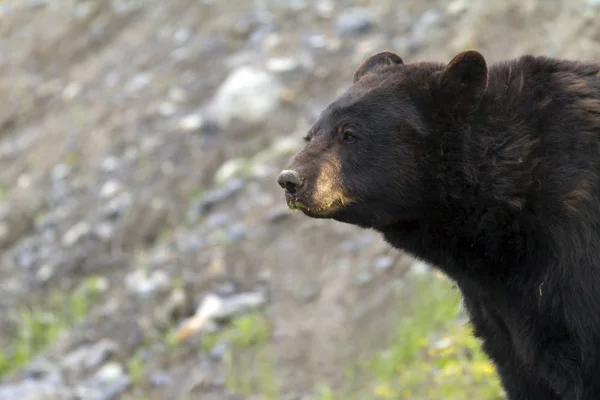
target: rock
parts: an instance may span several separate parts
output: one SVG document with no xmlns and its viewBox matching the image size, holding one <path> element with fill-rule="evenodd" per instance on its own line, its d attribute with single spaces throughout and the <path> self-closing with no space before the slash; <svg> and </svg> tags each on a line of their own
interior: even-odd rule
<svg viewBox="0 0 600 400">
<path fill-rule="evenodd" d="M 167 101 L 160 103 L 157 107 L 156 112 L 157 110 L 158 114 L 164 117 L 169 117 L 173 116 L 176 112 L 177 108 L 174 103 Z"/>
<path fill-rule="evenodd" d="M 373 268 L 377 270 L 386 270 L 390 268 L 394 263 L 394 261 L 392 257 L 388 256 L 379 256 L 374 260 L 373 264 Z"/>
<path fill-rule="evenodd" d="M 218 89 L 213 100 L 207 108 L 210 115 L 221 127 L 226 127 L 234 121 L 250 124 L 262 122 L 279 105 L 283 87 L 278 79 L 265 70 L 252 66 L 242 66 L 233 71 L 226 79 Z"/>
<path fill-rule="evenodd" d="M 177 331 L 177 337 L 178 341 L 183 341 L 205 328 L 210 321 L 227 319 L 244 312 L 263 306 L 266 302 L 266 296 L 261 292 L 247 292 L 225 297 L 221 297 L 214 294 L 208 294 L 198 308 L 194 316 L 185 321 L 181 328 Z"/>
<path fill-rule="evenodd" d="M 230 213 L 224 212 L 219 212 L 215 213 L 211 213 L 206 220 L 206 225 L 211 228 L 215 228 L 224 226 L 229 223 L 232 219 L 232 215 Z"/>
<path fill-rule="evenodd" d="M 82 221 L 72 226 L 63 236 L 62 239 L 62 244 L 66 247 L 70 247 L 74 245 L 78 242 L 84 237 L 88 235 L 91 231 L 90 225 L 86 221 Z"/>
<path fill-rule="evenodd" d="M 131 380 L 125 371 L 125 368 L 119 363 L 115 362 L 111 362 L 106 364 L 92 377 L 83 382 L 83 386 L 78 388 L 77 392 L 80 397 L 91 400 L 116 400 L 120 394 L 124 392 L 131 384 Z"/>
<path fill-rule="evenodd" d="M 61 363 L 62 368 L 76 372 L 87 371 L 97 368 L 100 364 L 104 362 L 112 355 L 118 353 L 118 344 L 111 340 L 107 339 L 103 339 L 93 345 L 80 347 L 66 355 L 63 359 Z"/>
<path fill-rule="evenodd" d="M 126 92 L 131 93 L 137 92 L 145 88 L 150 84 L 151 80 L 151 73 L 138 73 L 126 84 L 125 89 Z"/>
<path fill-rule="evenodd" d="M 233 23 L 232 28 L 232 33 L 238 37 L 242 38 L 246 38 L 250 36 L 253 31 L 260 26 L 260 21 L 256 12 L 247 12 L 239 15 Z"/>
<path fill-rule="evenodd" d="M 430 29 L 442 18 L 442 12 L 437 9 L 429 9 L 422 14 L 417 20 L 413 26 L 412 33 L 413 39 L 420 43 L 425 42 L 430 35 L 429 34 Z"/>
<path fill-rule="evenodd" d="M 424 275 L 430 272 L 431 271 L 431 267 L 427 264 L 423 262 L 419 261 L 415 261 L 411 266 L 409 271 L 411 274 L 418 275 Z"/>
<path fill-rule="evenodd" d="M 242 223 L 238 223 L 225 228 L 225 233 L 227 237 L 229 244 L 235 244 L 239 242 L 247 236 L 248 230 Z"/>
<path fill-rule="evenodd" d="M 316 12 L 318 16 L 325 19 L 329 19 L 334 15 L 335 7 L 334 2 L 331 0 L 320 0 L 316 5 Z"/>
<path fill-rule="evenodd" d="M 62 93 L 63 100 L 68 101 L 75 99 L 81 92 L 82 90 L 81 86 L 79 83 L 74 81 L 74 82 L 69 83 L 65 88 Z"/>
<path fill-rule="evenodd" d="M 29 8 L 34 9 L 41 8 L 47 6 L 49 0 L 28 0 L 27 5 L 28 3 Z"/>
<path fill-rule="evenodd" d="M 223 186 L 209 191 L 191 203 L 188 210 L 188 220 L 192 223 L 196 222 L 201 215 L 209 210 L 214 205 L 235 195 L 243 189 L 244 185 L 244 181 L 238 178 L 228 180 Z"/>
<path fill-rule="evenodd" d="M 297 59 L 293 57 L 281 57 L 277 58 L 270 58 L 266 63 L 267 68 L 270 72 L 279 73 L 292 71 L 297 69 L 301 66 L 301 62 Z"/>
<path fill-rule="evenodd" d="M 132 195 L 126 192 L 115 197 L 109 201 L 107 205 L 103 209 L 103 215 L 108 218 L 115 218 L 121 215 L 132 205 L 133 201 Z"/>
<path fill-rule="evenodd" d="M 54 167 L 53 168 L 51 172 L 51 179 L 54 181 L 61 181 L 67 178 L 71 172 L 71 167 L 65 164 L 59 164 Z"/>
<path fill-rule="evenodd" d="M 337 19 L 335 26 L 335 31 L 338 36 L 347 36 L 361 34 L 365 33 L 371 30 L 375 25 L 374 21 L 375 19 L 373 14 L 368 9 L 360 7 L 354 7 L 342 12 Z"/>
<path fill-rule="evenodd" d="M 100 190 L 100 197 L 105 199 L 113 197 L 117 194 L 122 190 L 122 186 L 117 180 L 111 179 L 103 184 Z"/>
<path fill-rule="evenodd" d="M 178 45 L 182 45 L 186 43 L 189 39 L 191 36 L 191 31 L 187 28 L 180 28 L 174 33 L 173 37 L 173 41 Z"/>
<path fill-rule="evenodd" d="M 202 127 L 203 123 L 203 117 L 198 114 L 191 114 L 186 116 L 185 116 L 179 120 L 178 125 L 179 129 L 183 131 L 198 131 Z"/>
<path fill-rule="evenodd" d="M 162 291 L 169 288 L 171 284 L 170 279 L 167 273 L 161 270 L 156 270 L 149 274 L 147 271 L 141 269 L 137 269 L 127 275 L 125 281 L 127 287 L 129 291 L 141 297 L 147 297 L 158 291 Z"/>
<path fill-rule="evenodd" d="M 168 94 L 169 100 L 170 100 L 176 103 L 182 103 L 186 101 L 187 96 L 185 90 L 180 87 L 174 87 L 170 88 Z"/>
<path fill-rule="evenodd" d="M 27 380 L 23 382 L 0 385 L 0 399 L 5 400 L 74 400 L 75 398 L 71 395 L 71 391 L 66 388 L 60 381 L 55 382 L 51 381 L 39 381 Z"/>
<path fill-rule="evenodd" d="M 104 242 L 108 242 L 113 239 L 116 231 L 115 225 L 109 222 L 103 221 L 105 222 L 101 222 L 94 226 L 93 231 L 94 235 L 100 240 Z"/>
<path fill-rule="evenodd" d="M 156 371 L 151 373 L 148 375 L 148 382 L 153 386 L 165 386 L 170 385 L 174 383 L 174 379 L 169 375 L 167 373 L 160 371 Z"/>
<path fill-rule="evenodd" d="M 216 184 L 223 184 L 238 174 L 247 166 L 247 162 L 245 159 L 241 159 L 232 159 L 227 161 L 216 171 L 214 180 Z"/>
<path fill-rule="evenodd" d="M 120 164 L 120 163 L 119 159 L 113 156 L 109 156 L 105 158 L 104 158 L 101 163 L 100 165 L 100 169 L 105 172 L 113 172 L 117 170 Z"/>
</svg>

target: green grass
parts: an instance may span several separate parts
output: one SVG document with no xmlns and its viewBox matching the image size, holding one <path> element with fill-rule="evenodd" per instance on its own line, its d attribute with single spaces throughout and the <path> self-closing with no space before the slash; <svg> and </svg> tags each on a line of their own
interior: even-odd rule
<svg viewBox="0 0 600 400">
<path fill-rule="evenodd" d="M 374 379 L 372 394 L 374 399 L 434 399 L 457 400 L 462 399 L 501 400 L 504 396 L 494 366 L 481 349 L 479 340 L 473 336 L 470 325 L 458 321 L 460 295 L 446 278 L 433 278 L 429 276 L 424 280 L 418 280 L 411 314 L 400 321 L 396 335 L 387 348 L 368 363 L 369 370 L 373 373 Z"/>
<path fill-rule="evenodd" d="M 226 389 L 235 393 L 247 395 L 260 393 L 262 399 L 269 400 L 279 399 L 278 385 L 276 377 L 274 359 L 268 346 L 268 341 L 271 334 L 271 328 L 266 317 L 257 311 L 233 319 L 230 325 L 220 332 L 206 335 L 201 340 L 201 351 L 209 351 L 218 344 L 227 344 L 227 349 L 224 355 L 225 381 Z"/>
<path fill-rule="evenodd" d="M 479 340 L 474 337 L 460 310 L 460 294 L 448 279 L 434 274 L 428 274 L 421 277 L 408 277 L 406 288 L 410 288 L 410 300 L 402 305 L 405 309 L 389 342 L 370 359 L 363 363 L 354 362 L 338 366 L 346 375 L 347 387 L 334 390 L 326 385 L 316 383 L 311 400 L 375 400 L 396 399 L 427 400 L 461 400 L 465 399 L 500 400 L 505 398 L 493 365 L 482 351 Z M 269 348 L 271 329 L 267 318 L 258 312 L 234 318 L 222 331 L 203 335 L 199 343 L 199 351 L 208 352 L 219 344 L 227 344 L 223 359 L 226 389 L 234 393 L 254 396 L 258 399 L 273 400 L 281 398 L 277 377 L 275 360 Z"/>
<path fill-rule="evenodd" d="M 104 289 L 105 283 L 101 278 L 92 277 L 82 282 L 80 286 L 70 294 L 55 291 L 43 305 L 39 304 L 28 307 L 21 307 L 19 314 L 19 323 L 12 341 L 4 348 L 0 349 L 0 377 L 25 366 L 29 361 L 50 344 L 55 341 L 62 332 L 80 321 L 85 317 Z"/>
</svg>

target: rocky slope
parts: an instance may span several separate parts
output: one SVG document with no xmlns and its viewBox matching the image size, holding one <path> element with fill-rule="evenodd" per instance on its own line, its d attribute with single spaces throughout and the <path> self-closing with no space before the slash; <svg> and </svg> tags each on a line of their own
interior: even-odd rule
<svg viewBox="0 0 600 400">
<path fill-rule="evenodd" d="M 374 233 L 331 222 L 310 220 L 287 210 L 275 178 L 286 161 L 302 144 L 303 133 L 325 105 L 348 84 L 356 66 L 369 53 L 390 47 L 407 60 L 447 60 L 467 46 L 481 50 L 490 62 L 527 53 L 600 59 L 599 1 L 484 0 L 368 1 L 292 0 L 239 2 L 230 0 L 104 1 L 29 0 L 0 2 L 0 195 L 0 344 L 8 366 L 0 385 L 0 399 L 130 399 L 229 398 L 223 346 L 205 347 L 202 334 L 192 335 L 183 345 L 173 345 L 172 333 L 208 299 L 218 298 L 221 313 L 244 313 L 258 306 L 269 324 L 268 346 L 281 394 L 302 399 L 323 381 L 334 386 L 344 381 L 342 366 L 346 361 L 382 347 L 410 290 L 401 283 L 408 270 L 426 272 L 428 268 L 391 249 Z M 48 345 L 19 359 L 17 344 L 35 334 L 24 318 L 34 315 Z M 220 319 L 204 326 L 204 332 L 218 331 L 228 324 Z M 48 330 L 59 325 L 63 328 L 48 340 Z"/>
</svg>

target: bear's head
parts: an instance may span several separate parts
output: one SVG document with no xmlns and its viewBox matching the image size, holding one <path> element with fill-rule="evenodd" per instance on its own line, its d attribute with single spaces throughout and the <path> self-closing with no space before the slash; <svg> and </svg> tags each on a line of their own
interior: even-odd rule
<svg viewBox="0 0 600 400">
<path fill-rule="evenodd" d="M 440 200 L 439 178 L 446 173 L 439 158 L 444 156 L 444 152 L 459 144 L 458 133 L 477 109 L 487 89 L 487 65 L 481 54 L 475 51 L 465 51 L 457 55 L 449 64 L 429 63 L 405 64 L 399 55 L 386 51 L 375 54 L 363 62 L 356 71 L 352 86 L 324 110 L 305 137 L 306 145 L 279 175 L 278 183 L 284 189 L 288 206 L 314 218 L 329 218 L 365 227 L 380 228 L 399 222 L 417 220 L 426 216 Z"/>
</svg>

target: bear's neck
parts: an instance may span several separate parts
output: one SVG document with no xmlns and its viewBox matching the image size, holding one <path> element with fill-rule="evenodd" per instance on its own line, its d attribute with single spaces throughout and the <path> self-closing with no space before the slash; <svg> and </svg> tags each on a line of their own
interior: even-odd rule
<svg viewBox="0 0 600 400">
<path fill-rule="evenodd" d="M 379 230 L 388 242 L 395 247 L 406 251 L 436 266 L 457 279 L 464 274 L 473 276 L 482 271 L 489 275 L 504 276 L 523 261 L 524 256 L 531 257 L 531 249 L 538 246 L 533 242 L 537 228 L 524 209 L 526 184 L 519 172 L 528 170 L 519 165 L 519 154 L 510 154 L 505 150 L 512 148 L 504 142 L 502 148 L 495 149 L 489 144 L 495 142 L 480 134 L 476 116 L 454 139 L 457 146 L 446 146 L 446 154 L 439 153 L 442 158 L 435 161 L 443 170 L 432 169 L 431 181 L 435 181 L 433 193 L 428 193 L 430 206 L 428 212 L 420 218 L 409 221 L 400 221 Z M 511 160 L 502 166 L 495 157 Z M 523 141 L 523 137 L 512 137 L 517 141 Z M 486 149 L 485 154 L 480 149 Z"/>
</svg>

